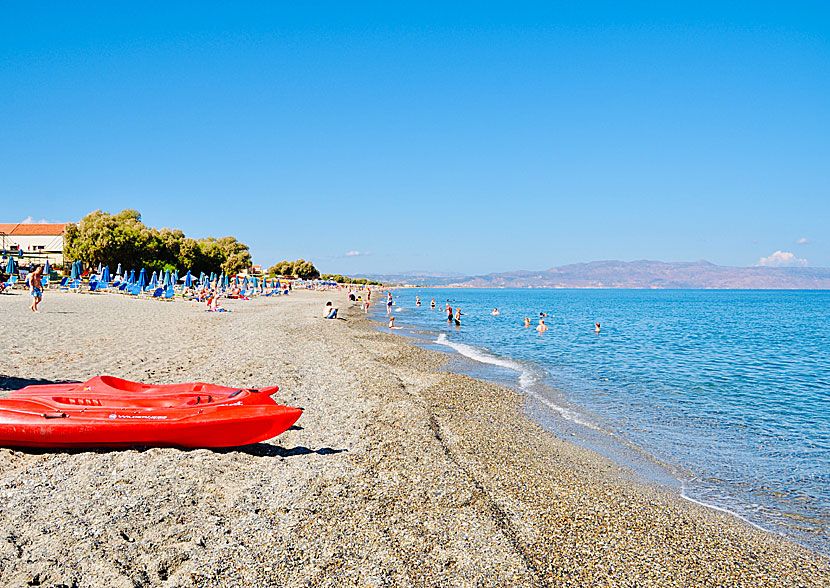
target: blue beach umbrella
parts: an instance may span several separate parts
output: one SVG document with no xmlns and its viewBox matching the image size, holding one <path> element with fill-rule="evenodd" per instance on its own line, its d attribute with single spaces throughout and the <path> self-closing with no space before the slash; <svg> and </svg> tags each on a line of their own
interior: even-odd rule
<svg viewBox="0 0 830 588">
<path fill-rule="evenodd" d="M 254 288 L 258 288 L 259 286 L 258 279 L 255 277 L 252 278 L 253 286 Z"/>
<path fill-rule="evenodd" d="M 140 271 L 137 283 L 138 286 L 143 289 L 146 284 L 146 273 L 144 268 L 143 267 Z"/>
<path fill-rule="evenodd" d="M 110 272 L 108 266 L 104 266 L 101 272 L 101 281 L 104 282 L 108 283 L 110 280 Z"/>
<path fill-rule="evenodd" d="M 23 252 L 22 249 L 19 249 L 18 252 L 18 257 L 22 257 L 23 256 Z"/>
<path fill-rule="evenodd" d="M 135 274 L 135 270 L 131 270 L 130 273 L 129 280 L 129 284 L 131 285 L 135 285 L 136 281 Z"/>
<path fill-rule="evenodd" d="M 44 266 L 44 277 L 45 275 L 48 279 L 50 272 L 51 268 L 50 267 L 49 260 L 47 259 Z"/>
<path fill-rule="evenodd" d="M 184 279 L 184 283 L 185 287 L 190 288 L 192 287 L 192 277 L 190 269 L 186 274 Z"/>
<path fill-rule="evenodd" d="M 237 275 L 235 275 L 234 278 L 234 284 L 235 286 L 239 286 L 239 280 Z"/>
<path fill-rule="evenodd" d="M 171 284 L 174 285 L 178 283 L 179 277 L 178 270 L 174 269 L 171 275 Z"/>
<path fill-rule="evenodd" d="M 122 275 L 122 268 L 120 262 L 117 267 L 116 274 L 117 275 Z"/>
<path fill-rule="evenodd" d="M 77 262 L 73 262 L 71 266 L 70 279 L 73 281 L 79 278 L 80 277 L 79 275 L 78 264 Z"/>
<path fill-rule="evenodd" d="M 169 270 L 165 270 L 164 275 L 162 282 L 162 287 L 166 289 L 170 284 L 170 274 Z"/>
<path fill-rule="evenodd" d="M 13 257 L 9 256 L 7 264 L 5 271 L 7 274 L 11 275 L 15 273 L 15 266 Z"/>
</svg>

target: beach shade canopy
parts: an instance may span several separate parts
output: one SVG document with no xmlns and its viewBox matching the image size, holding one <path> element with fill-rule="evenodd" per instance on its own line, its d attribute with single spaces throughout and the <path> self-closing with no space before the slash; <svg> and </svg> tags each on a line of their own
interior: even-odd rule
<svg viewBox="0 0 830 588">
<path fill-rule="evenodd" d="M 143 267 L 140 271 L 137 282 L 137 284 L 142 290 L 146 284 L 146 273 L 144 268 Z"/>
<path fill-rule="evenodd" d="M 10 274 L 8 275 L 14 274 L 15 270 L 14 260 L 13 257 L 9 256 L 5 271 L 5 273 Z"/>
<path fill-rule="evenodd" d="M 191 272 L 189 269 L 184 278 L 184 283 L 185 287 L 190 288 L 192 287 L 192 277 Z"/>
<path fill-rule="evenodd" d="M 104 266 L 101 272 L 101 281 L 104 282 L 108 283 L 110 280 L 110 272 L 108 266 Z"/>
</svg>

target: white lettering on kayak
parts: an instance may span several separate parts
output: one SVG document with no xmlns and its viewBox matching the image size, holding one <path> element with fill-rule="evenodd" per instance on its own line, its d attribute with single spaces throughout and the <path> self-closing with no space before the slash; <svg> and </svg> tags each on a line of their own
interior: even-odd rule
<svg viewBox="0 0 830 588">
<path fill-rule="evenodd" d="M 167 419 L 167 416 L 153 415 L 128 415 L 114 414 L 110 414 L 108 418 L 111 419 L 142 419 L 159 420 L 163 420 Z"/>
</svg>

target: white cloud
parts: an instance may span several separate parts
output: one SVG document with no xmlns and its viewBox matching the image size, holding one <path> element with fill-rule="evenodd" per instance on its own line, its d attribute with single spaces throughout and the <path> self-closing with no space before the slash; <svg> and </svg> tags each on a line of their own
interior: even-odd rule
<svg viewBox="0 0 830 588">
<path fill-rule="evenodd" d="M 372 252 L 368 251 L 363 252 L 356 250 L 352 250 L 354 251 L 349 251 L 345 253 L 346 258 L 347 257 L 372 255 Z"/>
<path fill-rule="evenodd" d="M 767 257 L 761 257 L 757 265 L 759 266 L 772 267 L 804 267 L 808 265 L 807 259 L 801 258 L 797 258 L 792 252 L 784 252 L 779 250 Z"/>
<path fill-rule="evenodd" d="M 31 215 L 25 219 L 19 222 L 22 224 L 50 224 L 48 223 L 50 222 L 45 219 L 35 220 L 34 219 Z"/>
<path fill-rule="evenodd" d="M 805 237 L 803 237 L 794 242 L 797 244 L 810 244 L 811 242 L 810 240 Z"/>
</svg>

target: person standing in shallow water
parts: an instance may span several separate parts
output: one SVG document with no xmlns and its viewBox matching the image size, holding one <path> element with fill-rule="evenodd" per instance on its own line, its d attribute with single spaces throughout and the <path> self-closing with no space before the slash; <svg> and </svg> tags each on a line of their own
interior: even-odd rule
<svg viewBox="0 0 830 588">
<path fill-rule="evenodd" d="M 387 314 L 391 314 L 393 303 L 393 298 L 391 292 L 387 292 Z"/>
<path fill-rule="evenodd" d="M 33 298 L 33 302 L 30 308 L 33 312 L 39 313 L 38 305 L 42 300 L 42 282 L 43 266 L 38 266 L 28 275 L 27 280 L 29 281 L 30 291 Z"/>
</svg>

